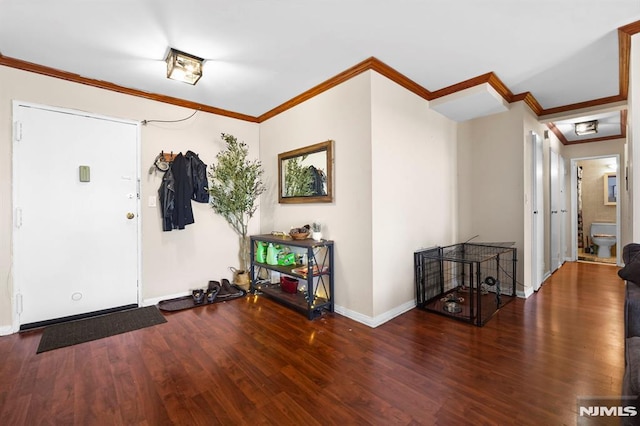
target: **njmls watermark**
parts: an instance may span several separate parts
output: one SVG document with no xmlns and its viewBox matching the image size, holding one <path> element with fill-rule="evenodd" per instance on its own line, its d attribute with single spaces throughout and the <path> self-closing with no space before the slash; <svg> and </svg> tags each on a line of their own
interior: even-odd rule
<svg viewBox="0 0 640 426">
<path fill-rule="evenodd" d="M 627 397 L 617 397 L 598 396 L 594 397 L 577 397 L 577 426 L 598 425 L 612 425 L 627 424 L 631 425 L 640 424 L 640 414 L 638 398 L 633 396 Z"/>
</svg>

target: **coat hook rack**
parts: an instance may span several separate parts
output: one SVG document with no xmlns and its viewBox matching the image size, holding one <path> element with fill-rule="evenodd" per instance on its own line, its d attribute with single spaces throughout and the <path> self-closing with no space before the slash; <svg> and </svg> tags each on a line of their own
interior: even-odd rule
<svg viewBox="0 0 640 426">
<path fill-rule="evenodd" d="M 166 162 L 173 162 L 173 161 L 177 155 L 178 154 L 174 154 L 172 150 L 170 153 L 166 153 L 163 151 L 162 150 L 160 155 L 162 159 Z"/>
</svg>

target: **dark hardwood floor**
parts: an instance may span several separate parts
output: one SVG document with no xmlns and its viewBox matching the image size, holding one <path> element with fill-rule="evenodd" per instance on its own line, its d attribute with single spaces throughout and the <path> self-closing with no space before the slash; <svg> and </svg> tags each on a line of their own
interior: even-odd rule
<svg viewBox="0 0 640 426">
<path fill-rule="evenodd" d="M 333 313 L 312 321 L 262 297 L 250 297 L 166 315 L 168 323 L 96 341 L 35 355 L 41 333 L 37 331 L 0 337 L 0 422 L 4 425 L 151 425 L 274 424 L 283 425 L 422 424 L 455 425 L 460 424 L 575 425 L 577 396 L 619 396 L 623 371 L 623 310 L 624 284 L 614 266 L 583 263 L 566 263 L 529 300 L 516 299 L 481 328 L 416 309 L 373 329 Z"/>
</svg>

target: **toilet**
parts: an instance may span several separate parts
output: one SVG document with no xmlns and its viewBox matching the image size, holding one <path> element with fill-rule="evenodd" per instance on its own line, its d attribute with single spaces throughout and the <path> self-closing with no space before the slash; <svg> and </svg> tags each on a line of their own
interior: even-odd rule
<svg viewBox="0 0 640 426">
<path fill-rule="evenodd" d="M 594 223 L 591 224 L 590 231 L 590 235 L 594 244 L 597 246 L 597 250 L 596 257 L 607 258 L 611 257 L 611 247 L 616 244 L 616 223 Z"/>
</svg>

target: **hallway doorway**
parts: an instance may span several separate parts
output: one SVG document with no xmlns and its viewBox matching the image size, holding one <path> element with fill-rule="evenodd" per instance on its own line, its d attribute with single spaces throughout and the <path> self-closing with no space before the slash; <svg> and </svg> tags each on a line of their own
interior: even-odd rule
<svg viewBox="0 0 640 426">
<path fill-rule="evenodd" d="M 573 221 L 572 243 L 575 260 L 609 264 L 619 264 L 620 219 L 619 206 L 617 200 L 617 190 L 619 183 L 619 177 L 617 171 L 619 167 L 619 155 L 572 159 L 572 188 Z"/>
</svg>

